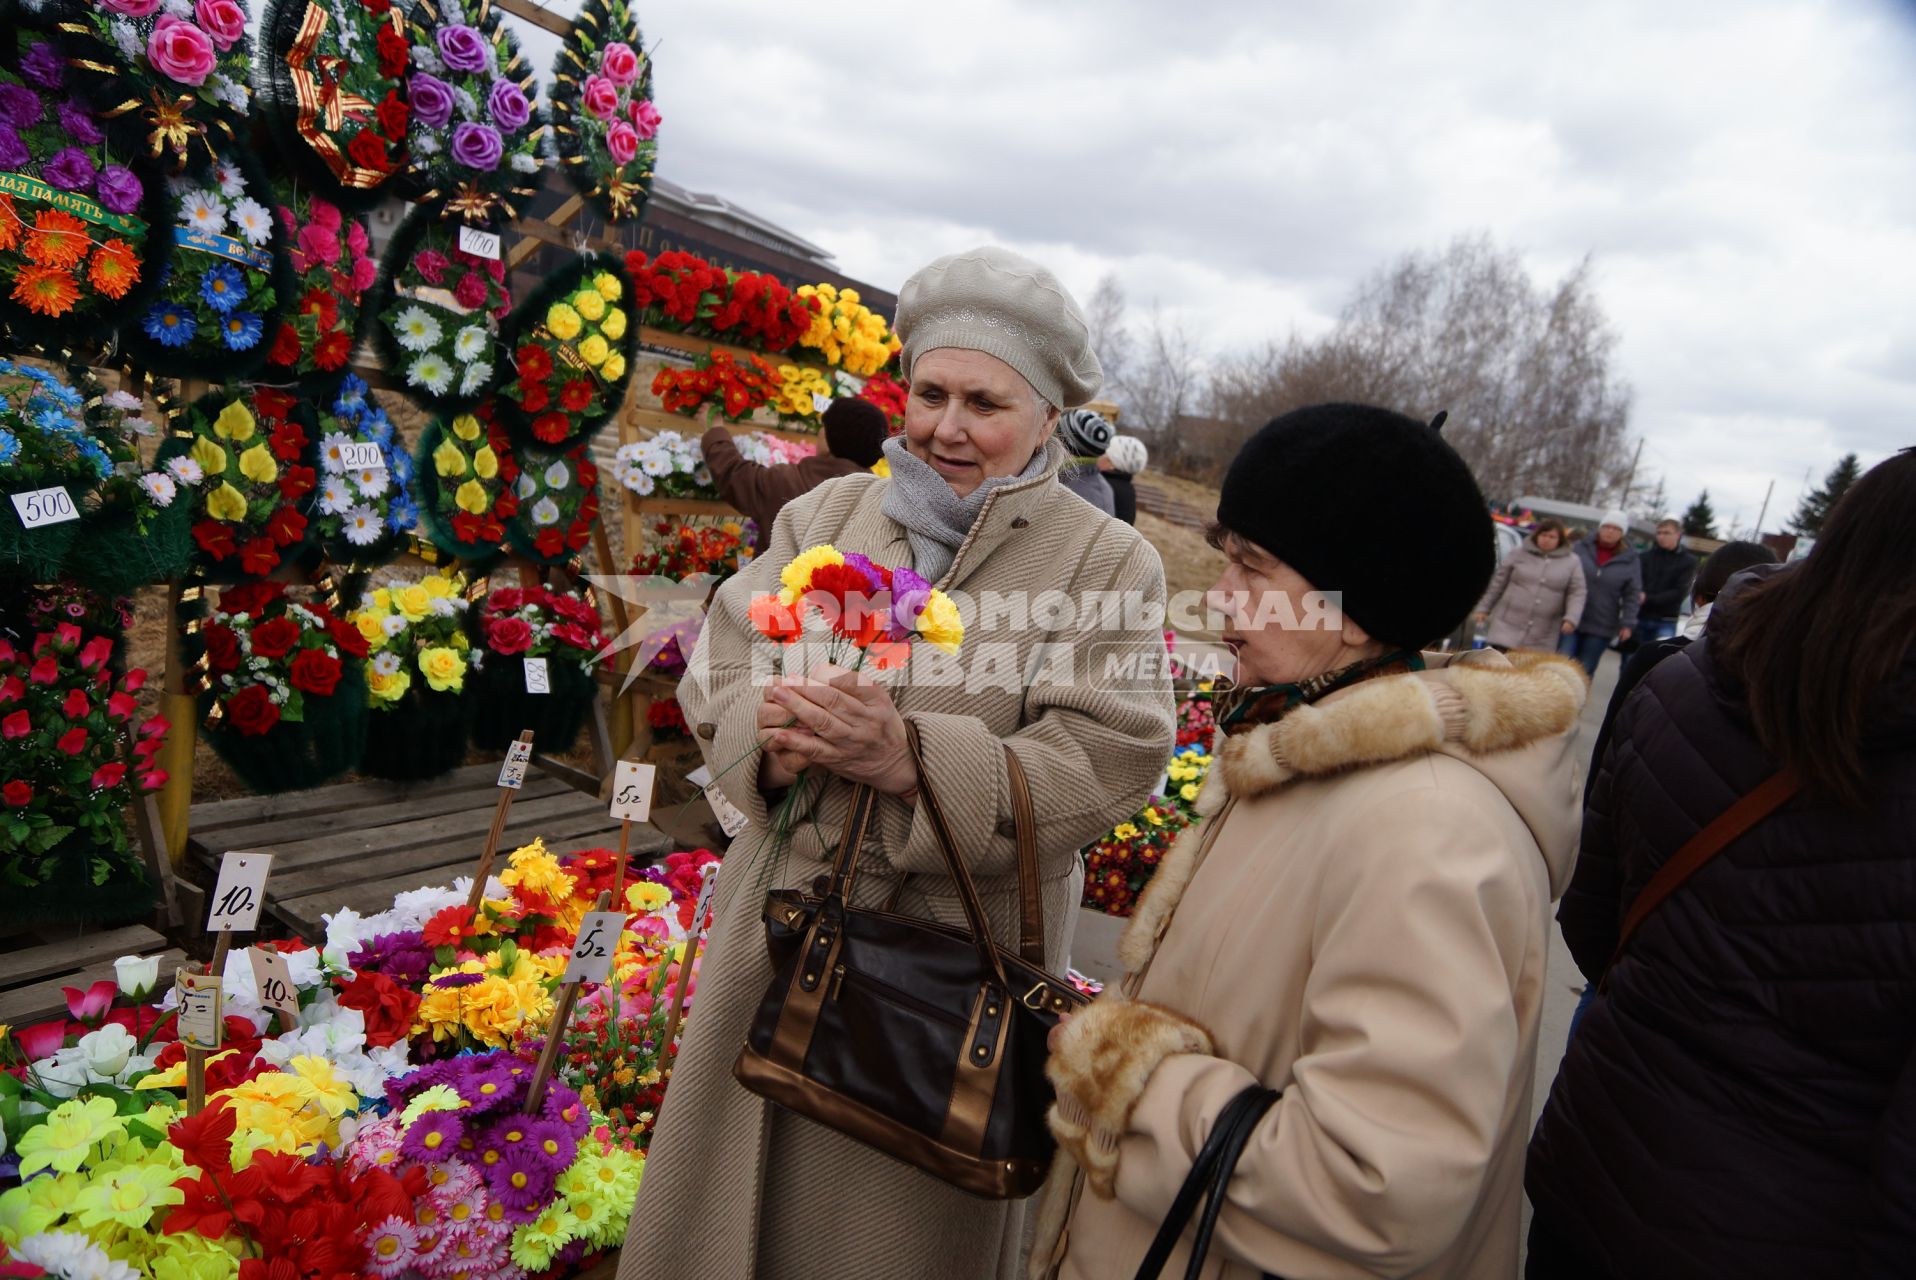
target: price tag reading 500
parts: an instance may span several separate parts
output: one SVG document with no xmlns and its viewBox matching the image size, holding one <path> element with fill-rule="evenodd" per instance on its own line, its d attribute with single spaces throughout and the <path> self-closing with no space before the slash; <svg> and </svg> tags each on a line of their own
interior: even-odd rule
<svg viewBox="0 0 1916 1280">
<path fill-rule="evenodd" d="M 71 497 L 63 486 L 52 487 L 10 495 L 22 526 L 28 529 L 78 519 L 78 513 Z"/>
</svg>

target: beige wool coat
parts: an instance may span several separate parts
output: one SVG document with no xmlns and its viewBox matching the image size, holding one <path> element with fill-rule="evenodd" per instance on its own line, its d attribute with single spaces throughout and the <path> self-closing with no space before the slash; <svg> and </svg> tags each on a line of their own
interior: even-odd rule
<svg viewBox="0 0 1916 1280">
<path fill-rule="evenodd" d="M 1586 579 L 1578 557 L 1568 545 L 1561 544 L 1550 552 L 1540 550 L 1532 533 L 1498 567 L 1475 612 L 1490 614 L 1486 640 L 1500 647 L 1555 651 L 1562 636 L 1562 623 L 1576 625 L 1582 617 L 1587 591 Z"/>
<path fill-rule="evenodd" d="M 1587 689 L 1581 670 L 1565 658 L 1480 650 L 1421 673 L 1372 678 L 1226 741 L 1199 805 L 1209 816 L 1169 851 L 1120 943 L 1129 978 L 1069 1023 L 1047 1068 L 1060 1093 L 1051 1121 L 1062 1147 L 1040 1207 L 1030 1275 L 1095 1280 L 1132 1276 L 1225 1103 L 1253 1083 L 1282 1091 L 1242 1153 L 1203 1273 L 1210 1280 L 1253 1280 L 1266 1270 L 1293 1280 L 1515 1280 L 1535 1044 L 1544 989 L 1550 904 L 1570 878 L 1581 814 L 1570 737 Z M 1164 1274 L 1183 1276 L 1189 1251 L 1182 1242 Z"/>
<path fill-rule="evenodd" d="M 786 857 L 774 860 L 761 842 L 768 816 L 752 760 L 719 780 L 718 787 L 753 823 L 732 845 L 720 874 L 713 925 L 682 1050 L 659 1118 L 618 1274 L 622 1280 L 813 1280 L 908 1276 L 918 1280 L 986 1280 L 1016 1276 L 1021 1260 L 1023 1205 L 980 1200 L 749 1093 L 735 1082 L 731 1067 L 772 977 L 760 914 L 768 888 L 810 885 L 826 868 L 852 789 L 837 782 L 795 831 Z M 1032 789 L 1038 826 L 1048 966 L 1060 970 L 1083 881 L 1077 850 L 1137 808 L 1161 773 L 1172 743 L 1173 698 L 1162 675 L 1148 688 L 1107 689 L 1100 671 L 1114 651 L 1161 663 L 1162 628 L 1044 630 L 1044 617 L 969 618 L 959 662 L 994 666 L 957 685 L 917 683 L 929 646 L 915 646 L 906 683 L 892 694 L 920 734 L 928 770 L 1000 942 L 1015 945 L 1019 915 L 1004 743 L 1017 752 Z M 714 774 L 752 750 L 757 739 L 748 602 L 777 586 L 778 573 L 802 549 L 827 542 L 890 566 L 911 563 L 905 530 L 879 510 L 888 480 L 863 474 L 832 480 L 788 505 L 777 521 L 770 549 L 719 591 L 679 696 Z M 1124 591 L 1162 603 L 1165 588 L 1159 556 L 1132 528 L 1093 511 L 1054 480 L 1062 450 L 1053 443 L 1043 476 L 992 492 L 941 586 L 978 598 L 985 592 Z M 917 805 L 885 797 L 861 858 L 856 904 L 878 906 L 907 875 L 898 910 L 963 926 L 964 915 L 930 826 Z M 1032 687 L 1021 687 L 1017 671 L 1044 669 Z"/>
</svg>

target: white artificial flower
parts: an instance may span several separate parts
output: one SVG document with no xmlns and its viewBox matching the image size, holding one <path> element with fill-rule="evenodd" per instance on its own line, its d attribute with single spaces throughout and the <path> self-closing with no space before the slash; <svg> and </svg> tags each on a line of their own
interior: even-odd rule
<svg viewBox="0 0 1916 1280">
<path fill-rule="evenodd" d="M 389 474 L 384 467 L 366 467 L 352 474 L 352 478 L 361 496 L 365 498 L 375 498 L 384 494 L 389 486 Z"/>
<path fill-rule="evenodd" d="M 531 507 L 531 517 L 535 524 L 543 527 L 556 524 L 560 517 L 560 510 L 556 502 L 551 497 L 544 497 Z"/>
<path fill-rule="evenodd" d="M 714 482 L 710 470 L 701 463 L 692 472 L 694 482 L 701 486 L 709 486 Z"/>
<path fill-rule="evenodd" d="M 523 501 L 530 501 L 538 491 L 537 480 L 531 472 L 521 472 L 516 483 L 516 494 Z"/>
<path fill-rule="evenodd" d="M 188 456 L 182 455 L 168 460 L 166 467 L 177 481 L 190 487 L 199 485 L 204 478 L 204 473 L 197 461 Z"/>
<path fill-rule="evenodd" d="M 412 306 L 401 311 L 395 321 L 396 340 L 404 349 L 411 351 L 424 351 L 433 346 L 441 337 L 441 328 L 438 319 L 420 307 Z"/>
<path fill-rule="evenodd" d="M 132 1055 L 138 1047 L 137 1039 L 122 1026 L 115 1023 L 110 1023 L 81 1037 L 76 1046 L 83 1056 L 87 1069 L 96 1078 L 108 1081 L 115 1079 L 125 1068 Z"/>
<path fill-rule="evenodd" d="M 437 355 L 429 353 L 418 360 L 407 370 L 407 382 L 425 388 L 431 395 L 443 395 L 451 385 L 452 371 L 449 365 Z"/>
<path fill-rule="evenodd" d="M 129 417 L 123 421 L 123 426 L 141 437 L 151 437 L 157 434 L 158 428 L 153 422 L 141 416 Z"/>
<path fill-rule="evenodd" d="M 543 476 L 546 486 L 551 489 L 563 488 L 570 482 L 571 474 L 563 459 L 556 460 L 547 467 Z"/>
<path fill-rule="evenodd" d="M 164 0 L 163 6 L 166 11 L 174 16 L 190 21 L 195 18 L 195 11 L 193 0 Z"/>
<path fill-rule="evenodd" d="M 408 624 L 403 616 L 396 614 L 389 614 L 381 620 L 382 629 L 388 638 L 395 638 L 405 630 Z"/>
<path fill-rule="evenodd" d="M 453 95 L 461 118 L 468 121 L 476 120 L 478 112 L 477 100 L 471 92 L 461 87 L 455 87 Z"/>
<path fill-rule="evenodd" d="M 429 606 L 430 611 L 434 616 L 445 617 L 457 616 L 463 609 L 466 601 L 444 597 L 438 597 L 431 600 Z"/>
<path fill-rule="evenodd" d="M 226 213 L 224 204 L 211 193 L 204 190 L 195 189 L 186 192 L 181 201 L 181 213 L 193 229 L 212 234 L 222 234 L 226 224 Z"/>
<path fill-rule="evenodd" d="M 140 399 L 124 391 L 117 389 L 106 394 L 102 401 L 107 407 L 123 410 L 136 410 L 141 408 L 142 403 Z"/>
<path fill-rule="evenodd" d="M 353 442 L 353 437 L 342 431 L 333 431 L 325 434 L 322 440 L 321 459 L 323 472 L 331 474 L 343 473 L 345 469 L 344 448 Z"/>
<path fill-rule="evenodd" d="M 236 201 L 233 207 L 233 217 L 236 227 L 247 242 L 255 246 L 265 245 L 271 236 L 273 222 L 271 214 L 264 205 L 250 197 L 245 197 Z"/>
<path fill-rule="evenodd" d="M 460 394 L 471 394 L 483 388 L 492 378 L 492 365 L 490 361 L 480 361 L 467 366 L 461 379 Z"/>
<path fill-rule="evenodd" d="M 424 155 L 433 155 L 438 153 L 441 148 L 440 140 L 434 135 L 429 132 L 421 131 L 417 136 L 410 139 L 410 144 L 413 150 Z"/>
<path fill-rule="evenodd" d="M 122 994 L 133 1000 L 139 1000 L 158 986 L 159 956 L 145 957 L 134 955 L 119 957 L 114 961 L 115 981 Z"/>
<path fill-rule="evenodd" d="M 346 480 L 340 476 L 327 476 L 322 485 L 319 509 L 322 514 L 331 515 L 340 515 L 347 511 L 352 504 L 352 496 Z"/>
<path fill-rule="evenodd" d="M 650 477 L 662 477 L 672 474 L 674 468 L 671 460 L 668 456 L 658 453 L 650 453 L 640 460 L 640 465 L 644 473 Z"/>
<path fill-rule="evenodd" d="M 649 496 L 655 491 L 656 483 L 652 477 L 642 471 L 634 473 L 629 473 L 624 482 L 626 487 L 641 496 Z"/>
<path fill-rule="evenodd" d="M 10 1250 L 13 1257 L 41 1268 L 53 1276 L 73 1280 L 139 1280 L 139 1274 L 127 1264 L 109 1258 L 105 1251 L 84 1235 L 68 1232 L 44 1232 L 21 1240 Z"/>
<path fill-rule="evenodd" d="M 141 476 L 139 482 L 155 506 L 163 509 L 169 507 L 177 493 L 177 485 L 171 477 L 162 472 L 152 472 Z"/>
<path fill-rule="evenodd" d="M 238 198 L 246 193 L 246 186 L 244 178 L 236 165 L 224 162 L 215 162 L 212 174 L 223 195 L 229 198 Z"/>
<path fill-rule="evenodd" d="M 467 325 L 459 330 L 454 338 L 452 347 L 453 355 L 463 362 L 470 362 L 484 355 L 490 344 L 490 334 L 482 325 Z"/>
<path fill-rule="evenodd" d="M 123 18 L 114 18 L 111 23 L 111 36 L 114 43 L 124 57 L 130 62 L 135 62 L 145 53 L 145 46 L 133 24 Z"/>
<path fill-rule="evenodd" d="M 390 650 L 386 650 L 374 656 L 370 664 L 373 671 L 383 676 L 391 676 L 395 674 L 401 669 L 402 661 L 398 654 Z"/>
<path fill-rule="evenodd" d="M 367 546 L 376 541 L 383 531 L 383 523 L 378 514 L 372 507 L 363 504 L 353 508 L 346 514 L 343 531 L 348 541 L 355 546 Z"/>
<path fill-rule="evenodd" d="M 64 1100 L 76 1097 L 80 1091 L 93 1081 L 83 1057 L 77 1048 L 62 1048 L 53 1057 L 36 1061 L 30 1068 L 30 1077 L 41 1090 L 55 1098 Z"/>
<path fill-rule="evenodd" d="M 512 155 L 509 161 L 510 167 L 517 172 L 529 174 L 538 172 L 541 167 L 541 162 L 538 156 L 529 152 L 519 152 Z"/>
<path fill-rule="evenodd" d="M 429 74 L 438 75 L 444 73 L 444 66 L 435 49 L 429 43 L 415 42 L 411 48 L 411 59 L 416 68 Z"/>
</svg>

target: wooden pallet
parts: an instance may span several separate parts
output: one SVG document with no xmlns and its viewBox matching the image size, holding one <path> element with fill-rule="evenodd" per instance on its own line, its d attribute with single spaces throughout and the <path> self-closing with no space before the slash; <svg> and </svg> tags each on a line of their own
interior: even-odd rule
<svg viewBox="0 0 1916 1280">
<path fill-rule="evenodd" d="M 479 764 L 421 783 L 356 782 L 272 796 L 242 798 L 193 806 L 188 859 L 208 884 L 216 877 L 219 860 L 228 850 L 257 849 L 275 854 L 265 911 L 299 936 L 318 942 L 325 934 L 324 914 L 349 907 L 367 914 L 386 908 L 398 892 L 450 882 L 473 871 L 482 851 L 498 798 L 496 764 Z M 515 799 L 500 847 L 500 857 L 538 836 L 555 852 L 595 846 L 617 847 L 618 826 L 600 800 L 534 769 Z M 633 828 L 629 851 L 644 856 L 665 852 L 667 836 L 646 823 Z"/>
<path fill-rule="evenodd" d="M 169 948 L 165 937 L 142 924 L 106 929 L 41 929 L 35 933 L 11 937 L 0 943 L 0 1024 L 27 1025 L 67 1015 L 63 987 L 87 988 L 93 981 L 113 977 L 112 961 L 124 955 L 163 955 L 159 970 L 165 980 L 184 959 L 183 952 Z"/>
</svg>

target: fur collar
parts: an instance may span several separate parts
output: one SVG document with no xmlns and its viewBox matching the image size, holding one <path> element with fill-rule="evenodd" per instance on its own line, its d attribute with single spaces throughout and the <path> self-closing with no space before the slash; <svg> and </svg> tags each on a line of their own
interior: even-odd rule
<svg viewBox="0 0 1916 1280">
<path fill-rule="evenodd" d="M 1224 740 L 1196 805 L 1204 821 L 1180 834 L 1156 871 L 1122 936 L 1118 954 L 1127 971 L 1135 974 L 1148 964 L 1208 844 L 1223 822 L 1214 820 L 1232 799 L 1256 799 L 1291 783 L 1404 760 L 1454 744 L 1475 756 L 1514 750 L 1573 729 L 1588 691 L 1588 680 L 1578 663 L 1558 655 L 1519 651 L 1504 655 L 1487 650 L 1458 655 L 1424 672 L 1375 678 L 1294 710 L 1280 720 Z"/>
</svg>

